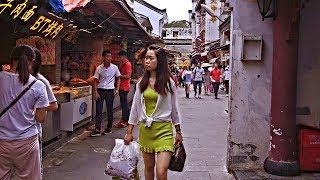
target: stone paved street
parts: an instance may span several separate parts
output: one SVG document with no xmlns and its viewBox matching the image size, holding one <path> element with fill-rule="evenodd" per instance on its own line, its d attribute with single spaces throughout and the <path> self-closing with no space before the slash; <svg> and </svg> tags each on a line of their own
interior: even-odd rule
<svg viewBox="0 0 320 180">
<path fill-rule="evenodd" d="M 183 123 L 182 127 L 184 135 L 184 142 L 187 153 L 187 159 L 184 172 L 181 173 L 169 172 L 169 180 L 183 180 L 187 179 L 194 180 L 223 180 L 234 179 L 232 175 L 228 174 L 226 168 L 227 142 L 228 119 L 225 110 L 227 107 L 227 99 L 222 94 L 220 99 L 216 100 L 211 96 L 205 96 L 204 99 L 187 99 L 183 97 L 183 89 L 179 90 L 179 99 L 180 107 L 183 118 Z M 44 180 L 99 180 L 112 179 L 111 177 L 104 175 L 104 170 L 106 162 L 114 145 L 114 139 L 123 137 L 125 130 L 114 129 L 112 134 L 95 138 L 89 138 L 87 131 L 73 140 L 57 151 L 48 156 L 45 160 L 44 167 L 45 165 Z M 139 163 L 139 174 L 143 180 L 143 164 Z M 119 112 L 114 116 L 119 117 Z"/>
</svg>

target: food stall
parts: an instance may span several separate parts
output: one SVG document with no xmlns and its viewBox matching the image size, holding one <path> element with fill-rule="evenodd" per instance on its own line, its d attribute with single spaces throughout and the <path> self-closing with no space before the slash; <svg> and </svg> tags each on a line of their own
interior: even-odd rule
<svg viewBox="0 0 320 180">
<path fill-rule="evenodd" d="M 54 112 L 48 112 L 47 119 L 43 125 L 43 141 L 46 145 L 58 139 L 69 138 L 61 135 L 68 131 L 72 131 L 91 120 L 93 116 L 95 103 L 92 97 L 92 88 L 88 79 L 93 74 L 95 66 L 101 64 L 101 55 L 103 50 L 112 48 L 111 49 L 115 55 L 119 50 L 126 49 L 132 50 L 138 44 L 145 47 L 146 43 L 151 43 L 152 39 L 135 18 L 130 10 L 128 11 L 126 4 L 119 1 L 102 1 L 98 1 L 90 4 L 84 8 L 78 8 L 75 12 L 56 15 L 49 3 L 43 3 L 35 11 L 33 4 L 28 3 L 22 14 L 29 12 L 28 20 L 22 17 L 13 18 L 11 11 L 19 5 L 18 2 L 13 2 L 13 7 L 8 7 L 0 16 L 1 33 L 5 35 L 0 46 L 3 50 L 0 55 L 4 59 L 8 59 L 10 50 L 16 45 L 21 44 L 27 44 L 39 49 L 42 56 L 42 67 L 40 71 L 50 82 L 59 106 L 58 110 Z M 134 86 L 133 84 L 129 96 L 129 100 L 133 98 Z M 120 103 L 118 96 L 115 100 L 114 107 L 118 107 Z M 117 11 L 117 17 L 110 14 L 113 10 Z M 7 70 L 9 67 L 0 65 L 3 70 Z M 129 58 L 134 66 L 135 63 L 134 58 Z M 129 38 L 124 36 L 129 34 Z M 65 133 L 68 135 L 72 133 Z"/>
<path fill-rule="evenodd" d="M 67 131 L 72 131 L 83 124 L 84 123 L 90 121 L 92 117 L 92 87 L 90 86 L 83 86 L 81 87 L 64 87 L 60 90 L 57 92 L 60 92 L 64 91 L 71 94 L 70 95 L 68 101 L 61 103 L 60 108 L 60 130 Z"/>
</svg>

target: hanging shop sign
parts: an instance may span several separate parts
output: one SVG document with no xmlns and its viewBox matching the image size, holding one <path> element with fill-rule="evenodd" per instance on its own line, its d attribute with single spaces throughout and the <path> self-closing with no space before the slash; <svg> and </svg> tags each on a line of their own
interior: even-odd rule
<svg viewBox="0 0 320 180">
<path fill-rule="evenodd" d="M 79 29 L 67 20 L 57 16 L 52 13 L 50 13 L 45 9 L 36 4 L 32 3 L 28 0 L 0 0 L 0 18 L 5 18 L 11 23 L 15 23 L 21 27 L 20 31 L 24 30 L 29 34 L 44 37 L 48 39 L 53 39 L 58 37 L 68 42 L 75 43 L 79 32 Z"/>
</svg>

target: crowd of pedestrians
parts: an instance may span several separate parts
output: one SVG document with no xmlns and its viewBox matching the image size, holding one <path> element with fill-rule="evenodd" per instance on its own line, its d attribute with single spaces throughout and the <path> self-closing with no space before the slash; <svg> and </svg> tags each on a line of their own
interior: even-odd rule
<svg viewBox="0 0 320 180">
<path fill-rule="evenodd" d="M 224 68 L 219 68 L 219 64 L 218 63 L 214 63 L 211 68 L 207 66 L 203 68 L 201 63 L 197 63 L 193 69 L 191 71 L 191 67 L 187 67 L 183 69 L 180 69 L 179 73 L 177 73 L 179 83 L 178 83 L 180 87 L 185 87 L 185 92 L 186 98 L 190 98 L 190 91 L 191 85 L 193 85 L 194 93 L 194 98 L 201 99 L 202 99 L 202 90 L 204 90 L 205 95 L 210 95 L 208 94 L 213 93 L 215 97 L 215 99 L 218 99 L 219 91 L 222 87 L 225 91 L 227 97 L 229 94 L 229 86 L 231 75 L 229 69 L 229 65 Z"/>
</svg>

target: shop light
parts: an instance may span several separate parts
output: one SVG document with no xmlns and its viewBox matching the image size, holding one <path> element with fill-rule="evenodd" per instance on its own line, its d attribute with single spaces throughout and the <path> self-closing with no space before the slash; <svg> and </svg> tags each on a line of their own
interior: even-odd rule
<svg viewBox="0 0 320 180">
<path fill-rule="evenodd" d="M 265 18 L 273 18 L 275 21 L 276 17 L 276 4 L 277 4 L 276 0 L 257 0 L 258 5 L 260 13 L 262 17 L 263 22 Z"/>
</svg>

